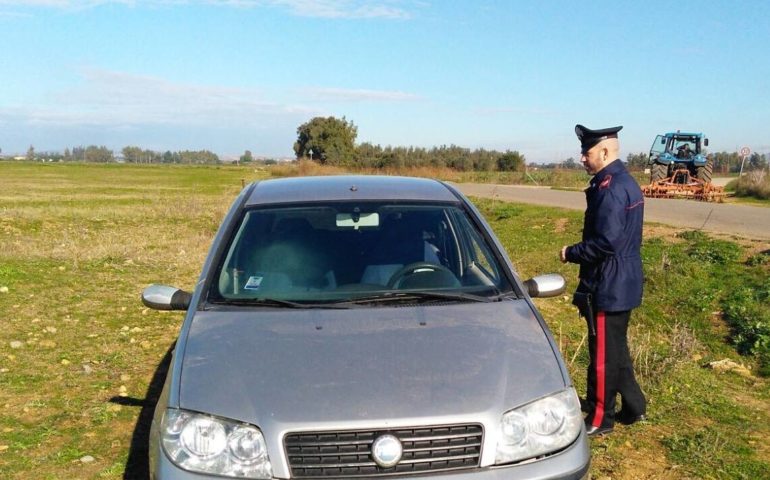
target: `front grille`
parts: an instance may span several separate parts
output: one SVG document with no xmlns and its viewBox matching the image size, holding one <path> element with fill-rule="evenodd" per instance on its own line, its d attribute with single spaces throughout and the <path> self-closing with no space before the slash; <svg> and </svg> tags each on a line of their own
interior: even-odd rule
<svg viewBox="0 0 770 480">
<path fill-rule="evenodd" d="M 354 477 L 382 476 L 445 471 L 477 467 L 479 463 L 483 432 L 481 424 L 459 425 L 381 430 L 295 433 L 287 435 L 283 440 L 293 478 Z M 395 467 L 383 468 L 376 464 L 371 457 L 371 447 L 374 440 L 384 434 L 395 435 L 401 442 L 404 450 L 401 460 Z"/>
</svg>

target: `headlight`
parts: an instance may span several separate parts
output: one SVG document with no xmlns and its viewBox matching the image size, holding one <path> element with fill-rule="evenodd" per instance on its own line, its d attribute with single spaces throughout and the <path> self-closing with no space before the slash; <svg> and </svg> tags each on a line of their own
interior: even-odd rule
<svg viewBox="0 0 770 480">
<path fill-rule="evenodd" d="M 558 450 L 567 446 L 580 434 L 583 420 L 577 395 L 573 387 L 551 396 L 546 397 L 504 414 L 501 421 L 495 464 L 508 463 L 534 457 Z"/>
<path fill-rule="evenodd" d="M 268 479 L 272 477 L 271 465 L 268 457 L 264 438 L 260 430 L 253 426 L 229 420 L 176 409 L 167 409 L 162 421 L 162 443 L 165 451 L 174 464 L 188 471 L 244 478 Z"/>
</svg>

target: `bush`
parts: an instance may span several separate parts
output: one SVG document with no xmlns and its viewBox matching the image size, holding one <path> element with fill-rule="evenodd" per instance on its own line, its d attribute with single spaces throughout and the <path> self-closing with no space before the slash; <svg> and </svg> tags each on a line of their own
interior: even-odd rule
<svg viewBox="0 0 770 480">
<path fill-rule="evenodd" d="M 733 331 L 732 340 L 740 353 L 748 355 L 756 355 L 760 364 L 759 374 L 770 375 L 770 309 L 768 305 L 770 301 L 770 280 L 765 279 L 765 285 L 757 286 L 745 286 L 735 290 L 726 297 L 722 305 L 725 319 Z"/>
<path fill-rule="evenodd" d="M 738 180 L 735 186 L 735 195 L 741 197 L 753 197 L 762 200 L 766 200 L 770 199 L 770 177 L 765 170 L 756 170 L 749 173 Z"/>
</svg>

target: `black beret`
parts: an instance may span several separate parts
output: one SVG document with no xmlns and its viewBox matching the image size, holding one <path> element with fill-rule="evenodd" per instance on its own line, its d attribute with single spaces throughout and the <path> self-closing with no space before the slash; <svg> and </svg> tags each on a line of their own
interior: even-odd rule
<svg viewBox="0 0 770 480">
<path fill-rule="evenodd" d="M 614 138 L 618 137 L 617 133 L 624 127 L 620 126 L 594 130 L 590 129 L 582 125 L 579 124 L 575 126 L 575 132 L 581 143 L 581 153 L 584 154 L 594 146 L 605 139 Z"/>
</svg>

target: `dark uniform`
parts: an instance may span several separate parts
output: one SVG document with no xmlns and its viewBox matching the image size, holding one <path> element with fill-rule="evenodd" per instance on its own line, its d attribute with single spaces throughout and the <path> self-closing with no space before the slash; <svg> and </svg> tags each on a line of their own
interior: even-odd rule
<svg viewBox="0 0 770 480">
<path fill-rule="evenodd" d="M 586 191 L 587 208 L 585 213 L 582 241 L 566 248 L 566 261 L 580 264 L 580 282 L 573 300 L 588 322 L 590 362 L 589 366 L 586 405 L 586 425 L 589 431 L 610 431 L 616 419 L 615 398 L 618 392 L 622 398 L 622 408 L 617 418 L 624 423 L 630 423 L 645 417 L 646 402 L 634 375 L 632 362 L 627 343 L 627 330 L 631 310 L 641 304 L 643 276 L 640 252 L 642 236 L 644 197 L 636 181 L 630 175 L 621 161 L 617 158 L 595 174 Z M 601 130 L 590 130 L 578 125 L 576 131 L 583 144 L 583 154 L 605 138 L 615 138 L 620 127 Z"/>
</svg>

